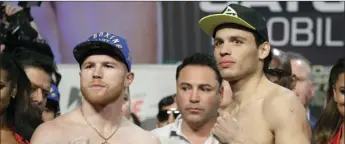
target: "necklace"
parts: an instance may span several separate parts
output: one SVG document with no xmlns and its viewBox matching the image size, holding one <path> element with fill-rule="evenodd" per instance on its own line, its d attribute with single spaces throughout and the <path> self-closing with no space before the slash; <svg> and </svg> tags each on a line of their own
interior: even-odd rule
<svg viewBox="0 0 345 144">
<path fill-rule="evenodd" d="M 105 137 L 94 127 L 89 123 L 85 117 L 81 108 L 80 107 L 80 111 L 82 115 L 82 116 L 87 124 L 93 129 L 94 129 L 94 131 L 105 141 L 100 144 L 110 144 L 108 141 L 117 131 L 119 128 L 121 124 L 122 118 L 121 119 L 119 124 L 115 130 L 114 129 L 114 133 L 113 131 L 110 136 L 106 137 Z"/>
</svg>

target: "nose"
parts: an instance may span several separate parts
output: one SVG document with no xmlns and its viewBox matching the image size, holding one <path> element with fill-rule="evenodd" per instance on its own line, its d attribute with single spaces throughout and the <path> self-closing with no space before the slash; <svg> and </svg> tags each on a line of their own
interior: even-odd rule
<svg viewBox="0 0 345 144">
<path fill-rule="evenodd" d="M 43 92 L 40 88 L 36 90 L 37 91 L 32 92 L 32 99 L 35 104 L 39 106 L 40 105 L 43 103 L 44 97 Z"/>
<path fill-rule="evenodd" d="M 230 55 L 231 55 L 231 51 L 230 46 L 228 46 L 227 42 L 223 42 L 225 43 L 219 47 L 220 51 L 219 54 L 220 52 L 220 56 L 225 57 L 223 56 Z"/>
<path fill-rule="evenodd" d="M 193 103 L 199 103 L 200 102 L 200 98 L 198 94 L 198 92 L 195 88 L 190 95 L 190 102 Z"/>
<path fill-rule="evenodd" d="M 92 75 L 94 79 L 101 79 L 102 77 L 102 68 L 100 66 L 96 66 L 94 70 L 93 71 Z"/>
</svg>

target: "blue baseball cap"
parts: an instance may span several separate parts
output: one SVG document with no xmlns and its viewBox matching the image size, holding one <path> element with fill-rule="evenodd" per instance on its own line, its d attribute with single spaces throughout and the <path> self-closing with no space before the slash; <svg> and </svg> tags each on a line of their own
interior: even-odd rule
<svg viewBox="0 0 345 144">
<path fill-rule="evenodd" d="M 131 59 L 130 52 L 125 39 L 117 35 L 106 32 L 102 32 L 94 34 L 92 36 L 87 39 L 87 41 L 81 43 L 76 46 L 73 51 L 74 56 L 77 61 L 78 61 L 79 65 L 83 65 L 82 64 L 88 56 L 99 54 L 102 54 L 110 56 L 115 58 L 119 57 L 125 64 L 129 72 L 131 69 Z"/>
<path fill-rule="evenodd" d="M 57 87 L 53 84 L 51 84 L 50 93 L 48 96 L 48 99 L 53 100 L 57 102 L 59 102 L 59 97 L 60 95 Z"/>
</svg>

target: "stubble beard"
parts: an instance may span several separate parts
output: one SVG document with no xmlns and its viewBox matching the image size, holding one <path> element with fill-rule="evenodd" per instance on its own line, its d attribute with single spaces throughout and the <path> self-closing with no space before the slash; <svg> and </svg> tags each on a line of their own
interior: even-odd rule
<svg viewBox="0 0 345 144">
<path fill-rule="evenodd" d="M 93 95 L 89 92 L 87 90 L 81 89 L 82 94 L 85 100 L 89 103 L 93 105 L 104 106 L 109 105 L 107 104 L 113 103 L 119 99 L 121 97 L 121 93 L 117 93 L 105 92 L 104 95 L 100 96 L 97 96 Z"/>
</svg>

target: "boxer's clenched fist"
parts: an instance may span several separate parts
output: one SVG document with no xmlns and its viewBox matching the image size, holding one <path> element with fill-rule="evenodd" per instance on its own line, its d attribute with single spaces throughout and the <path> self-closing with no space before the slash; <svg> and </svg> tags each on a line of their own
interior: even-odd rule
<svg viewBox="0 0 345 144">
<path fill-rule="evenodd" d="M 231 115 L 227 112 L 221 111 L 220 110 L 219 115 L 215 124 L 212 131 L 213 133 L 217 138 L 220 143 L 225 144 L 230 144 L 234 140 L 235 134 L 235 133 L 238 129 L 238 125 L 236 120 L 235 117 L 229 116 Z"/>
<path fill-rule="evenodd" d="M 230 115 L 228 112 L 224 111 L 220 111 L 216 122 L 213 128 L 212 132 L 221 144 L 255 144 L 255 142 L 251 139 L 245 135 L 241 129 L 239 123 L 234 116 Z"/>
</svg>

